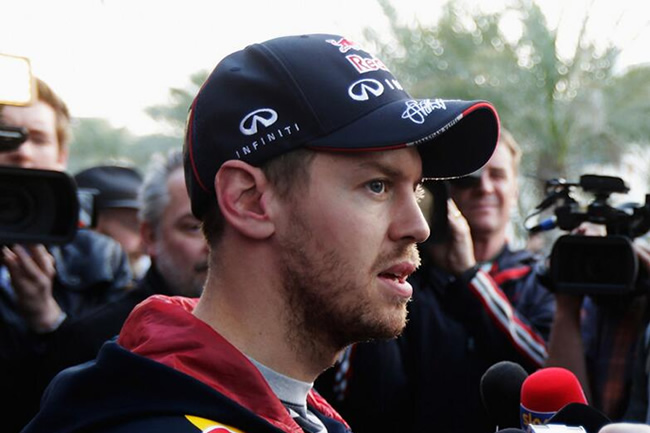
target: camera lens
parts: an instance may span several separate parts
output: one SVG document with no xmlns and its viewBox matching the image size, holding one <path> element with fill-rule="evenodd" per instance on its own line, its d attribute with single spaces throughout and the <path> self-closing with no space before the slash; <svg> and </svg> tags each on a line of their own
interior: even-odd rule
<svg viewBox="0 0 650 433">
<path fill-rule="evenodd" d="M 31 217 L 34 213 L 36 204 L 33 197 L 29 193 L 23 189 L 18 188 L 14 185 L 0 184 L 0 225 L 17 230 L 30 224 Z"/>
</svg>

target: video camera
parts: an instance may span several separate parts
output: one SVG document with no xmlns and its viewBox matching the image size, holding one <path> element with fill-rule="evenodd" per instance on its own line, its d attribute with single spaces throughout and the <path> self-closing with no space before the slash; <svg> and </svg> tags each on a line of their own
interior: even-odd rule
<svg viewBox="0 0 650 433">
<path fill-rule="evenodd" d="M 427 242 L 434 243 L 444 243 L 448 241 L 450 237 L 448 215 L 448 200 L 450 196 L 449 190 L 452 185 L 462 188 L 470 188 L 480 185 L 483 168 L 472 173 L 458 178 L 446 180 L 429 180 L 424 183 L 425 188 L 432 194 L 432 202 L 431 207 L 427 216 L 430 226 L 430 235 Z"/>
<path fill-rule="evenodd" d="M 638 259 L 631 240 L 650 231 L 650 195 L 646 195 L 644 204 L 631 204 L 615 207 L 609 204 L 610 195 L 614 193 L 626 193 L 630 190 L 621 178 L 615 177 L 587 174 L 580 177 L 579 183 L 569 183 L 562 179 L 553 179 L 546 182 L 546 196 L 529 218 L 555 205 L 554 216 L 528 229 L 530 233 L 556 228 L 570 232 L 586 222 L 602 225 L 606 228 L 606 236 L 588 236 L 569 234 L 559 237 L 553 244 L 550 259 L 550 276 L 554 289 L 558 292 L 592 295 L 636 295 L 642 288 L 638 282 L 645 269 L 639 266 Z M 579 191 L 593 195 L 593 199 L 585 208 L 572 196 Z"/>
<path fill-rule="evenodd" d="M 0 167 L 0 244 L 26 243 L 63 244 L 69 242 L 76 234 L 80 212 L 78 193 L 74 180 L 65 173 L 56 171 L 18 168 L 14 167 Z M 22 106 L 29 105 L 35 98 L 35 88 L 29 60 L 23 57 L 0 54 L 0 120 L 3 105 Z M 4 125 L 0 121 L 0 152 L 9 152 L 17 149 L 28 139 L 28 132 L 23 128 Z"/>
</svg>

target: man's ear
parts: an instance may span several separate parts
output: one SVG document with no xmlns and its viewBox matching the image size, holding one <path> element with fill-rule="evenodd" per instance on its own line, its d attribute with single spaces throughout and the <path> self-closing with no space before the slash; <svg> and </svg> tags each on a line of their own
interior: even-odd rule
<svg viewBox="0 0 650 433">
<path fill-rule="evenodd" d="M 272 235 L 276 229 L 270 217 L 266 199 L 271 192 L 269 182 L 261 169 L 239 160 L 228 160 L 221 166 L 215 177 L 215 189 L 218 202 L 223 216 L 230 225 L 246 236 L 256 239 L 263 239 Z"/>
<path fill-rule="evenodd" d="M 70 149 L 69 148 L 69 144 L 65 143 L 66 144 L 59 144 L 58 154 L 56 162 L 59 170 L 63 171 L 66 169 L 68 162 Z"/>
<path fill-rule="evenodd" d="M 155 256 L 155 231 L 151 225 L 147 222 L 140 222 L 140 230 L 141 242 L 145 253 L 151 257 Z"/>
</svg>

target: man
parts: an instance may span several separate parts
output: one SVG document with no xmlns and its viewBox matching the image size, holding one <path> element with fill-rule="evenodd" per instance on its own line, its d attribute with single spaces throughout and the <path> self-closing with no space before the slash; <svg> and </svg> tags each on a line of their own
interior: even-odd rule
<svg viewBox="0 0 650 433">
<path fill-rule="evenodd" d="M 197 297 L 201 294 L 207 274 L 207 265 L 208 247 L 200 229 L 200 222 L 192 213 L 184 176 L 182 153 L 178 151 L 172 151 L 164 158 L 154 159 L 148 171 L 140 193 L 141 208 L 139 214 L 141 236 L 145 251 L 151 258 L 152 264 L 145 276 L 145 280 L 141 285 L 149 285 L 151 293 Z"/>
<path fill-rule="evenodd" d="M 79 230 L 71 242 L 63 246 L 25 245 L 6 245 L 2 247 L 2 264 L 0 270 L 0 341 L 2 352 L 0 369 L 3 373 L 2 382 L 7 389 L 21 389 L 3 407 L 4 431 L 17 431 L 37 412 L 40 395 L 54 373 L 43 359 L 51 349 L 50 342 L 64 322 L 81 316 L 90 310 L 120 297 L 132 280 L 127 258 L 118 243 L 107 237 L 88 230 Z M 37 99 L 29 106 L 0 106 L 0 123 L 7 126 L 24 128 L 28 133 L 27 140 L 15 150 L 0 153 L 0 165 L 14 166 L 26 169 L 64 170 L 67 165 L 70 116 L 66 105 L 43 81 L 36 79 Z"/>
<path fill-rule="evenodd" d="M 507 228 L 518 195 L 517 179 L 520 150 L 508 131 L 502 130 L 496 150 L 484 168 L 470 176 L 451 181 L 448 209 L 448 233 L 446 241 L 431 238 L 423 247 L 423 265 L 410 279 L 414 287 L 414 298 L 409 307 L 409 323 L 398 340 L 356 345 L 346 352 L 337 366 L 318 380 L 317 389 L 332 401 L 358 432 L 378 432 L 399 431 L 490 432 L 495 430 L 494 422 L 485 411 L 480 396 L 480 378 L 490 366 L 501 360 L 516 361 L 530 371 L 543 365 L 546 354 L 544 339 L 548 334 L 553 314 L 553 297 L 537 279 L 543 268 L 539 260 L 526 251 L 513 251 L 508 247 Z"/>
<path fill-rule="evenodd" d="M 15 246 L 3 246 L 4 265 L 8 271 L 11 287 L 6 289 L 13 292 L 11 305 L 3 304 L 2 318 L 23 329 L 44 333 L 55 330 L 68 315 L 80 314 L 82 310 L 109 300 L 113 291 L 116 297 L 130 281 L 131 277 L 125 258 L 118 244 L 103 236 L 97 236 L 87 231 L 80 231 L 73 243 L 61 249 L 53 248 L 50 253 L 43 245 Z M 67 165 L 69 132 L 69 112 L 64 102 L 41 80 L 37 80 L 38 99 L 30 106 L 1 106 L 0 121 L 5 125 L 25 128 L 28 132 L 28 139 L 16 150 L 0 153 L 0 165 L 7 165 L 30 169 L 39 169 L 63 171 Z M 90 293 L 92 285 L 100 283 L 104 286 L 99 293 Z M 84 266 L 92 265 L 91 269 L 82 269 L 78 260 L 88 259 Z M 98 262 L 92 254 L 102 252 Z"/>
<path fill-rule="evenodd" d="M 118 241 L 127 254 L 134 278 L 139 279 L 149 267 L 148 256 L 144 253 L 139 229 L 138 212 L 138 192 L 142 183 L 142 177 L 136 169 L 121 165 L 101 165 L 88 168 L 77 173 L 74 177 L 78 187 L 88 190 L 93 196 L 91 211 L 96 220 L 91 223 L 93 229 Z"/>
<path fill-rule="evenodd" d="M 499 122 L 492 106 L 484 102 L 412 100 L 380 60 L 345 38 L 333 35 L 306 35 L 277 38 L 231 54 L 219 63 L 192 103 L 184 148 L 185 172 L 193 213 L 200 219 L 210 247 L 208 277 L 200 299 L 154 296 L 137 306 L 127 320 L 116 342 L 106 343 L 94 363 L 60 374 L 46 393 L 41 412 L 24 432 L 86 430 L 110 432 L 155 431 L 348 432 L 345 422 L 310 387 L 317 375 L 331 364 L 347 344 L 364 339 L 393 337 L 400 332 L 406 322 L 406 305 L 413 290 L 406 280 L 419 264 L 416 243 L 426 240 L 429 230 L 417 203 L 422 177 L 444 177 L 471 173 L 487 161 L 496 143 Z M 77 397 L 92 393 L 93 399 Z"/>
</svg>

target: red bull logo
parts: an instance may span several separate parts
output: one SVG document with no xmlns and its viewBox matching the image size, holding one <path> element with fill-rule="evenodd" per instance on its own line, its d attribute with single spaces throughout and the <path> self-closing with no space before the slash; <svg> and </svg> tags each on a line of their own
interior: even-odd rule
<svg viewBox="0 0 650 433">
<path fill-rule="evenodd" d="M 387 66 L 379 59 L 372 57 L 364 57 L 354 54 L 346 56 L 346 58 L 354 67 L 361 74 L 368 72 L 380 70 L 388 71 Z"/>
<path fill-rule="evenodd" d="M 338 40 L 329 39 L 325 41 L 339 48 L 340 53 L 346 53 L 352 49 L 357 50 L 362 50 L 356 43 L 345 38 L 341 38 Z"/>
</svg>

